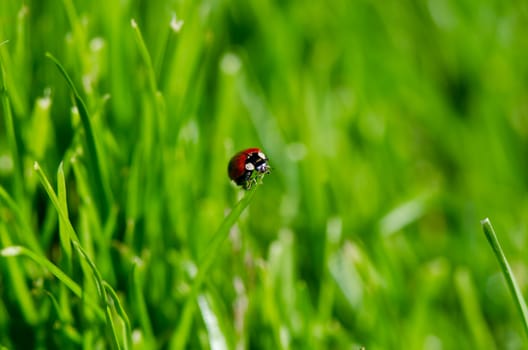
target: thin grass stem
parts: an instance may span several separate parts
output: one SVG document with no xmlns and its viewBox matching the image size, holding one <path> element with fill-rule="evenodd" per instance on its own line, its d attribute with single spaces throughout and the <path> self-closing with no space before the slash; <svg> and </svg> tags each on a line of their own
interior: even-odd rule
<svg viewBox="0 0 528 350">
<path fill-rule="evenodd" d="M 254 196 L 258 186 L 255 186 L 245 193 L 245 195 L 225 218 L 216 232 L 209 246 L 210 248 L 202 259 L 198 267 L 198 271 L 193 281 L 190 293 L 184 305 L 179 325 L 171 341 L 170 349 L 177 350 L 185 348 L 187 341 L 194 311 L 196 307 L 197 297 L 201 287 L 215 259 L 218 255 L 223 242 L 225 241 L 229 234 L 230 228 L 233 226 L 244 210 L 249 204 Z"/>
<path fill-rule="evenodd" d="M 510 266 L 502 249 L 495 232 L 489 219 L 485 217 L 481 222 L 484 232 L 494 252 L 507 283 L 521 317 L 526 334 L 528 337 L 528 309 L 520 289 L 516 281 Z"/>
</svg>

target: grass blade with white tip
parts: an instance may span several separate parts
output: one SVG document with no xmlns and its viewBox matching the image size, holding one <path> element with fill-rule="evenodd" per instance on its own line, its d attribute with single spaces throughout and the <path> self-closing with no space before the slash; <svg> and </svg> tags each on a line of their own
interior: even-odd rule
<svg viewBox="0 0 528 350">
<path fill-rule="evenodd" d="M 29 324 L 34 325 L 39 321 L 39 316 L 32 297 L 31 292 L 27 285 L 25 280 L 26 276 L 22 265 L 18 261 L 8 260 L 5 267 L 2 268 L 2 283 L 6 285 L 10 283 L 10 288 L 17 296 L 17 301 L 24 317 Z M 8 246 L 0 251 L 0 256 L 5 257 L 9 257 L 13 254 L 17 253 L 17 249 L 11 248 L 11 240 L 6 225 L 2 222 L 0 222 L 0 246 Z M 4 271 L 6 272 L 6 276 L 4 277 Z"/>
<path fill-rule="evenodd" d="M 78 237 L 69 219 L 67 214 L 64 210 L 58 197 L 50 183 L 47 177 L 40 166 L 38 162 L 34 162 L 34 168 L 41 182 L 57 212 L 65 227 L 68 232 L 69 236 L 72 241 L 78 241 Z"/>
<path fill-rule="evenodd" d="M 528 335 L 528 309 L 520 289 L 516 281 L 510 266 L 506 258 L 493 228 L 489 219 L 485 217 L 481 222 L 484 232 L 495 254 L 507 283 L 509 289 L 514 299 L 514 301 L 522 319 L 523 324 L 527 337 Z"/>
<path fill-rule="evenodd" d="M 99 319 L 105 319 L 101 309 L 97 305 L 89 296 L 83 294 L 82 288 L 58 267 L 45 258 L 22 246 L 9 246 L 0 250 L 0 256 L 7 258 L 9 257 L 24 256 L 28 257 L 39 265 L 47 270 L 65 285 L 67 286 L 70 291 L 78 297 L 86 302 L 86 305 L 90 306 L 95 312 Z"/>
</svg>

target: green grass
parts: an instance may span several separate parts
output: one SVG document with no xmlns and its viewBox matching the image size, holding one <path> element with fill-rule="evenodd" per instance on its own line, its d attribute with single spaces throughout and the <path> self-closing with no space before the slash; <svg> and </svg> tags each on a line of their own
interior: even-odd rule
<svg viewBox="0 0 528 350">
<path fill-rule="evenodd" d="M 528 6 L 498 2 L 367 2 L 336 0 L 330 2 L 200 1 L 6 1 L 0 4 L 0 349 L 179 349 L 360 349 L 523 349 L 528 346 L 524 300 L 528 284 L 528 201 L 528 114 L 526 90 L 528 43 L 525 38 Z M 227 176 L 227 163 L 234 153 L 248 147 L 262 147 L 274 170 L 249 192 L 236 189 Z M 489 216 L 501 237 L 490 248 L 478 222 Z"/>
<path fill-rule="evenodd" d="M 490 221 L 487 217 L 481 221 L 483 228 L 485 234 L 495 254 L 498 261 L 516 305 L 520 314 L 526 335 L 528 335 L 528 308 L 514 276 L 511 268 L 504 254 Z"/>
</svg>

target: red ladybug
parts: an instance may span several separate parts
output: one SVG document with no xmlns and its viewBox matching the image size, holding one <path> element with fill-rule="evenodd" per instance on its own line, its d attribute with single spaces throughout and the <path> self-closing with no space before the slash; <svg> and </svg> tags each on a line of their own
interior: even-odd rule
<svg viewBox="0 0 528 350">
<path fill-rule="evenodd" d="M 228 174 L 231 180 L 235 182 L 237 185 L 242 187 L 247 190 L 266 174 L 269 174 L 271 169 L 268 162 L 268 159 L 264 153 L 258 148 L 250 148 L 239 152 L 232 157 L 228 165 Z"/>
</svg>

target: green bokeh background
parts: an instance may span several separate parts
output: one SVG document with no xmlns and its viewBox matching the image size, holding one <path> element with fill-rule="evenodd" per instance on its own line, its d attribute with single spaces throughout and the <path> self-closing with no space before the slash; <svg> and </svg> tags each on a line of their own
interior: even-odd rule
<svg viewBox="0 0 528 350">
<path fill-rule="evenodd" d="M 257 146 L 265 151 L 273 168 L 221 248 L 200 294 L 187 342 L 187 348 L 316 349 L 438 349 L 524 349 L 528 344 L 520 318 L 478 221 L 490 216 L 522 290 L 527 290 L 528 138 L 528 3 L 472 0 L 386 1 L 147 1 L 4 0 L 0 4 L 0 56 L 3 71 L 2 109 L 0 113 L 0 184 L 17 209 L 0 199 L 0 246 L 24 245 L 63 269 L 90 295 L 97 295 L 93 281 L 77 254 L 68 262 L 60 242 L 58 216 L 32 167 L 37 160 L 55 188 L 59 164 L 63 162 L 70 219 L 82 245 L 104 279 L 115 289 L 132 326 L 135 348 L 173 348 L 173 339 L 198 261 L 210 252 L 210 242 L 225 215 L 241 196 L 226 176 L 227 161 L 239 149 Z M 9 348 L 109 348 L 105 325 L 45 269 L 23 257 L 0 258 L 0 345 Z M 96 141 L 100 174 L 68 85 L 46 52 L 56 57 L 65 68 L 86 103 Z"/>
</svg>

